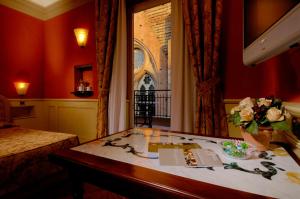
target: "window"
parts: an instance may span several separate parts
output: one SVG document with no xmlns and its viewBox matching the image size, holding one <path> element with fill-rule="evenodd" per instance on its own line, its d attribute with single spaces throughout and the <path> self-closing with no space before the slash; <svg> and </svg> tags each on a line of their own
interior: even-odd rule
<svg viewBox="0 0 300 199">
<path fill-rule="evenodd" d="M 140 124 L 137 120 L 137 116 L 142 116 L 142 112 L 147 110 L 145 116 L 152 118 L 138 118 L 141 120 L 146 122 L 142 123 L 145 125 L 147 120 L 149 126 L 160 124 L 163 120 L 165 126 L 170 126 L 171 88 L 171 80 L 170 76 L 171 70 L 170 60 L 171 56 L 171 5 L 170 1 L 163 0 L 161 1 L 144 1 L 143 3 L 137 4 L 133 9 L 133 28 L 131 28 L 133 32 L 131 40 L 132 40 L 133 51 L 131 52 L 133 55 L 133 71 L 131 75 L 134 80 L 134 89 L 135 125 Z"/>
<path fill-rule="evenodd" d="M 155 86 L 153 78 L 151 77 L 152 76 L 146 73 L 141 79 L 139 82 L 138 87 L 137 91 L 138 90 L 155 90 Z"/>
<path fill-rule="evenodd" d="M 140 69 L 141 67 L 144 63 L 144 54 L 143 50 L 142 50 L 139 48 L 135 48 L 134 51 L 134 69 Z"/>
</svg>

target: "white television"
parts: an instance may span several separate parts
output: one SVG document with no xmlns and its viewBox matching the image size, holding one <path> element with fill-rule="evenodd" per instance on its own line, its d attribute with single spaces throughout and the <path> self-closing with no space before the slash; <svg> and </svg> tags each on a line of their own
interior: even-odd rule
<svg viewBox="0 0 300 199">
<path fill-rule="evenodd" d="M 251 66 L 258 64 L 289 49 L 289 48 L 298 47 L 300 43 L 300 0 L 244 0 L 244 42 L 243 59 L 244 65 Z"/>
</svg>

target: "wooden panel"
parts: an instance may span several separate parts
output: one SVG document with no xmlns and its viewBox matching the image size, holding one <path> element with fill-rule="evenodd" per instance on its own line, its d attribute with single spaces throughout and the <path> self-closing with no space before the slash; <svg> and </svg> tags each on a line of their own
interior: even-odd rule
<svg viewBox="0 0 300 199">
<path fill-rule="evenodd" d="M 85 142 L 96 138 L 96 133 L 97 111 L 97 100 L 77 100 L 57 99 L 53 100 L 49 99 L 45 101 L 45 106 L 47 106 L 49 130 L 54 130 L 56 131 L 70 133 L 78 135 L 80 142 Z"/>
<path fill-rule="evenodd" d="M 133 12 L 139 12 L 150 8 L 164 4 L 170 2 L 170 0 L 147 0 L 138 2 L 137 3 L 133 5 Z"/>
<path fill-rule="evenodd" d="M 47 126 L 46 117 L 44 117 L 45 110 L 44 107 L 44 101 L 41 99 L 24 99 L 25 103 L 25 106 L 20 106 L 20 99 L 9 99 L 10 103 L 12 107 L 15 107 L 12 109 L 17 109 L 16 112 L 18 113 L 12 113 L 14 114 L 18 114 L 18 116 L 13 118 L 14 122 L 14 124 L 18 125 L 22 127 L 36 129 L 46 130 Z"/>
<path fill-rule="evenodd" d="M 241 133 L 239 127 L 234 126 L 232 123 L 228 123 L 228 129 L 230 138 L 231 137 L 242 138 Z M 238 99 L 226 99 L 225 101 L 224 99 L 225 105 L 226 114 L 228 115 L 230 114 L 230 110 L 235 106 L 237 106 L 240 100 Z"/>
<path fill-rule="evenodd" d="M 26 107 L 34 107 L 34 117 L 18 118 L 14 118 L 14 123 L 22 127 L 45 130 L 62 132 L 71 133 L 77 134 L 79 138 L 81 143 L 91 140 L 96 138 L 97 109 L 97 100 L 89 99 L 34 99 L 25 99 Z M 20 99 L 11 99 L 10 102 L 11 106 L 18 107 Z"/>
<path fill-rule="evenodd" d="M 58 106 L 58 119 L 57 117 L 58 125 L 58 131 L 63 132 L 72 133 L 74 133 L 79 136 L 80 142 L 85 142 L 96 138 L 96 110 L 90 107 L 86 107 Z"/>
<path fill-rule="evenodd" d="M 48 106 L 48 130 L 52 131 L 56 131 L 58 130 L 57 125 L 57 113 L 56 106 Z"/>
</svg>

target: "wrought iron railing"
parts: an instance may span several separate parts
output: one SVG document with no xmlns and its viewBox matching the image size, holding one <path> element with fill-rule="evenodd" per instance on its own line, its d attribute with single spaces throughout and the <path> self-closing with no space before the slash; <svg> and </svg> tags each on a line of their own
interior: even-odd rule
<svg viewBox="0 0 300 199">
<path fill-rule="evenodd" d="M 153 118 L 170 118 L 171 114 L 171 90 L 134 90 L 134 121 L 136 126 L 140 124 L 142 125 L 146 125 L 152 128 L 152 124 Z"/>
</svg>

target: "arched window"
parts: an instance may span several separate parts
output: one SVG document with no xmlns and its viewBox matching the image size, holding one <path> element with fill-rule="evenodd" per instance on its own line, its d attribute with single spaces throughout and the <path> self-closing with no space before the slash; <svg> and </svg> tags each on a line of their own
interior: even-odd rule
<svg viewBox="0 0 300 199">
<path fill-rule="evenodd" d="M 143 77 L 140 80 L 138 84 L 138 89 L 141 90 L 155 90 L 155 83 L 151 75 L 147 73 L 145 73 Z"/>
<path fill-rule="evenodd" d="M 155 90 L 155 87 L 152 85 L 150 85 L 149 88 L 149 90 Z"/>
<path fill-rule="evenodd" d="M 139 48 L 134 48 L 134 68 L 137 69 L 141 68 L 143 66 L 145 58 L 143 50 L 142 50 Z"/>
</svg>

